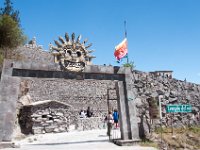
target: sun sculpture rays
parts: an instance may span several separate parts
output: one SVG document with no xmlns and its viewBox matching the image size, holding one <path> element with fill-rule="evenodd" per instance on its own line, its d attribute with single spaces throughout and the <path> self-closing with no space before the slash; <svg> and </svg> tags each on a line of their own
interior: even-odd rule
<svg viewBox="0 0 200 150">
<path fill-rule="evenodd" d="M 96 58 L 93 56 L 89 54 L 93 52 L 93 50 L 89 50 L 87 49 L 93 45 L 91 43 L 86 46 L 87 39 L 86 38 L 83 42 L 79 42 L 81 41 L 81 35 L 78 36 L 76 40 L 75 38 L 75 34 L 73 33 L 72 32 L 71 39 L 67 33 L 65 35 L 65 39 L 59 36 L 59 41 L 54 41 L 56 45 L 56 47 L 52 45 L 50 45 L 50 49 L 55 58 L 55 62 L 60 64 L 61 68 L 61 70 L 68 71 L 73 71 L 78 72 L 83 71 L 86 65 L 90 65 L 92 60 L 92 58 Z"/>
</svg>

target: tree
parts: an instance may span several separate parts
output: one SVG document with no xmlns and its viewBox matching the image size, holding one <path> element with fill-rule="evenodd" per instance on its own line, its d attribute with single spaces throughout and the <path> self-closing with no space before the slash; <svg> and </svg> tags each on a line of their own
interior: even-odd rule
<svg viewBox="0 0 200 150">
<path fill-rule="evenodd" d="M 1 16 L 6 15 L 7 15 L 11 17 L 12 17 L 12 18 L 16 23 L 17 21 L 18 26 L 20 26 L 20 24 L 19 11 L 18 10 L 14 10 L 12 5 L 13 3 L 9 0 L 5 0 L 4 4 L 4 8 L 0 8 L 0 15 L 3 15 Z"/>
<path fill-rule="evenodd" d="M 1 61 L 0 59 L 0 64 L 2 64 L 3 60 L 3 58 L 11 58 L 12 54 L 12 50 L 23 43 L 24 43 L 25 39 L 26 39 L 22 31 L 19 27 L 17 23 L 9 16 L 5 15 L 1 16 L 0 17 L 0 55 Z"/>
<path fill-rule="evenodd" d="M 0 8 L 0 69 L 4 58 L 12 58 L 13 54 L 13 49 L 21 45 L 25 42 L 26 38 L 23 33 L 22 29 L 20 28 L 19 21 L 19 11 L 14 11 L 12 4 L 10 0 L 5 0 L 4 4 L 5 6 L 4 8 Z"/>
<path fill-rule="evenodd" d="M 10 16 L 4 15 L 2 16 L 0 16 L 0 48 L 14 48 L 23 43 L 24 42 L 24 38 L 25 38 L 22 31 L 18 26 L 17 22 L 14 21 Z"/>
</svg>

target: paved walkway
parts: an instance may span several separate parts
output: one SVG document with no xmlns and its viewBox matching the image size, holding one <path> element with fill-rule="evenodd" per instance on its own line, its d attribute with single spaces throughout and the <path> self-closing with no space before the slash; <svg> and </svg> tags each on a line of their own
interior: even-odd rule
<svg viewBox="0 0 200 150">
<path fill-rule="evenodd" d="M 99 130 L 81 131 L 74 131 L 66 133 L 60 133 L 52 134 L 54 133 L 39 135 L 32 135 L 20 141 L 15 141 L 16 144 L 20 144 L 20 148 L 15 149 L 18 150 L 155 150 L 157 149 L 148 147 L 132 146 L 118 146 L 110 142 L 109 141 L 108 136 L 106 136 L 106 131 L 104 128 L 103 130 Z M 4 150 L 13 150 L 13 148 L 8 148 Z"/>
</svg>

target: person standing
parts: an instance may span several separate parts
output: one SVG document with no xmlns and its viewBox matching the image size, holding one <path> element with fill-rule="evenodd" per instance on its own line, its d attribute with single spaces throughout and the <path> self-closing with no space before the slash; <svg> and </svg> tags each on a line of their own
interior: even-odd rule
<svg viewBox="0 0 200 150">
<path fill-rule="evenodd" d="M 91 111 L 90 107 L 88 107 L 86 112 L 86 116 L 89 118 L 93 116 L 93 112 Z"/>
<path fill-rule="evenodd" d="M 118 128 L 119 114 L 116 108 L 113 113 L 113 116 L 115 128 Z"/>
<path fill-rule="evenodd" d="M 107 120 L 107 135 L 110 136 L 111 136 L 111 131 L 113 123 L 113 118 L 112 113 L 110 110 L 106 118 Z"/>
<path fill-rule="evenodd" d="M 86 114 L 84 110 L 81 110 L 79 114 L 80 116 L 80 118 L 86 118 Z"/>
</svg>

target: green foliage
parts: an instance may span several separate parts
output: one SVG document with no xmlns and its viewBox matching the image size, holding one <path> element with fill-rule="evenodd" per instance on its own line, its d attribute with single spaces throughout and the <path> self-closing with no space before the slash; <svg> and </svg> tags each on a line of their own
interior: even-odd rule
<svg viewBox="0 0 200 150">
<path fill-rule="evenodd" d="M 200 126 L 190 126 L 192 127 L 187 127 L 173 128 L 174 132 L 177 133 L 191 133 L 200 134 Z M 172 128 L 170 127 L 164 127 L 160 128 L 162 127 L 158 127 L 156 128 L 155 129 L 155 133 L 160 134 L 161 132 L 164 133 L 171 133 L 172 132 Z"/>
<path fill-rule="evenodd" d="M 5 0 L 4 4 L 4 8 L 0 8 L 0 14 L 1 16 L 5 15 L 10 16 L 16 23 L 17 21 L 18 27 L 20 24 L 19 11 L 13 9 L 12 2 L 9 0 Z"/>
<path fill-rule="evenodd" d="M 3 60 L 4 58 L 2 54 L 0 53 L 0 71 L 2 66 L 1 65 L 2 63 L 3 65 Z"/>
<path fill-rule="evenodd" d="M 190 128 L 189 126 L 189 131 L 193 131 L 191 132 L 196 133 L 200 134 L 200 126 L 191 126 Z"/>
<path fill-rule="evenodd" d="M 166 127 L 160 128 L 162 127 L 155 128 L 154 133 L 155 133 L 154 137 L 158 137 L 160 138 L 162 137 L 163 142 L 167 144 L 169 149 L 184 149 L 182 148 L 186 146 L 186 148 L 193 149 L 200 149 L 200 137 L 199 139 L 200 133 L 200 128 L 197 124 L 197 126 L 192 126 L 190 127 L 186 126 L 174 128 L 173 129 L 170 127 Z M 158 144 L 161 146 L 163 145 Z M 157 141 L 159 140 L 154 140 Z"/>
<path fill-rule="evenodd" d="M 140 141 L 140 146 L 147 147 L 151 147 L 158 148 L 158 144 L 154 142 L 146 140 L 145 140 L 141 142 Z"/>
<path fill-rule="evenodd" d="M 9 16 L 7 15 L 2 15 L 4 16 L 0 16 L 0 49 L 10 48 L 8 49 L 14 48 L 24 43 L 25 39 L 25 35 L 24 37 L 22 30 L 19 27 L 17 23 Z"/>
<path fill-rule="evenodd" d="M 156 127 L 154 131 L 154 132 L 158 134 L 163 133 L 171 133 L 172 129 L 171 128 L 161 127 Z"/>
<path fill-rule="evenodd" d="M 13 9 L 11 0 L 5 0 L 4 5 L 5 6 L 4 8 L 0 8 L 0 69 L 4 58 L 12 58 L 14 53 L 13 54 L 13 49 L 25 43 L 26 39 L 21 28 L 20 27 L 19 15 L 19 11 L 16 11 Z"/>
<path fill-rule="evenodd" d="M 131 62 L 128 62 L 124 64 L 123 63 L 123 67 L 131 67 L 131 71 L 132 70 L 136 67 L 135 66 L 133 61 L 129 61 Z"/>
</svg>

